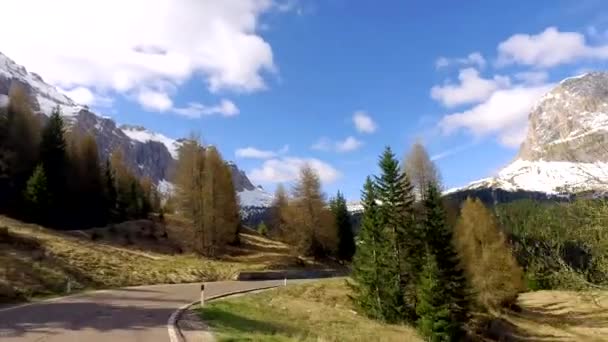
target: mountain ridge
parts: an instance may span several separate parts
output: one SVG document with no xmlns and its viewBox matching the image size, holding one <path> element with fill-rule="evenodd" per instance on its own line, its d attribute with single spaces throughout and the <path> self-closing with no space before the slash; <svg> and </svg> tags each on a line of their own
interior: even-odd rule
<svg viewBox="0 0 608 342">
<path fill-rule="evenodd" d="M 90 133 L 94 135 L 97 141 L 101 159 L 108 158 L 112 151 L 120 148 L 125 156 L 125 161 L 132 170 L 139 176 L 148 177 L 164 191 L 170 191 L 173 187 L 169 181 L 171 173 L 178 155 L 179 146 L 186 139 L 174 139 L 137 125 L 119 125 L 111 118 L 98 115 L 92 111 L 87 106 L 79 104 L 53 86 L 45 82 L 40 75 L 28 71 L 25 67 L 18 64 L 7 56 L 0 52 L 0 105 L 7 105 L 10 88 L 15 85 L 21 86 L 27 93 L 34 111 L 44 119 L 50 115 L 53 109 L 59 106 L 67 127 L 84 134 Z M 240 170 L 234 162 L 228 162 L 231 168 L 235 190 L 241 199 L 241 206 L 246 213 L 248 207 L 257 208 L 266 208 L 270 206 L 273 196 L 260 188 L 253 185 L 244 171 Z"/>
</svg>

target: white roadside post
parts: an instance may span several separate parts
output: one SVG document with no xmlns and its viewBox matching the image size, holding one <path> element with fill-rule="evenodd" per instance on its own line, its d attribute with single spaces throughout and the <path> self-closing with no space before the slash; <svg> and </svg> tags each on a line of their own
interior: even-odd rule
<svg viewBox="0 0 608 342">
<path fill-rule="evenodd" d="M 287 279 L 285 276 L 284 280 L 284 284 L 282 285 L 287 286 Z"/>
<path fill-rule="evenodd" d="M 69 277 L 67 278 L 66 289 L 66 293 L 69 294 L 71 293 L 71 282 Z"/>
<path fill-rule="evenodd" d="M 205 283 L 201 284 L 201 288 L 200 301 L 200 306 L 203 307 L 205 302 L 204 289 L 205 291 L 205 284 L 203 284 Z"/>
</svg>

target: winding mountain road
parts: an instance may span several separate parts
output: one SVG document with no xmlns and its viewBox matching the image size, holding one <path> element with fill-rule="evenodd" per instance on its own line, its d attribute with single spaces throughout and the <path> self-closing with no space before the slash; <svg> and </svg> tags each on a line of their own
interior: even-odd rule
<svg viewBox="0 0 608 342">
<path fill-rule="evenodd" d="M 97 291 L 40 302 L 10 307 L 0 307 L 0 341 L 5 342 L 99 342 L 103 341 L 120 342 L 142 342 L 169 341 L 167 326 L 168 319 L 177 309 L 200 298 L 200 283 L 196 284 L 156 285 Z M 271 280 L 269 281 L 230 281 L 206 283 L 205 297 L 215 296 L 240 291 L 254 290 L 282 284 L 282 280 Z"/>
</svg>

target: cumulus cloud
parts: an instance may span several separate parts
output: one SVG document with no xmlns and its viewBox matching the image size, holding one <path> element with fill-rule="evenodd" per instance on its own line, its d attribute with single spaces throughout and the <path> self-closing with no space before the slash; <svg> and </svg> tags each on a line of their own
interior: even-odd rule
<svg viewBox="0 0 608 342">
<path fill-rule="evenodd" d="M 478 52 L 472 52 L 467 57 L 463 58 L 455 58 L 439 57 L 436 61 L 435 65 L 437 69 L 439 69 L 454 65 L 463 66 L 475 66 L 480 68 L 484 68 L 486 64 L 486 61 L 482 54 Z"/>
<path fill-rule="evenodd" d="M 238 115 L 240 111 L 236 105 L 230 100 L 222 99 L 218 105 L 210 106 L 205 105 L 197 102 L 191 102 L 185 107 L 173 108 L 172 111 L 177 114 L 192 118 L 198 118 L 202 116 L 219 115 L 229 117 Z"/>
<path fill-rule="evenodd" d="M 106 107 L 110 106 L 114 101 L 110 98 L 101 94 L 95 94 L 89 88 L 79 86 L 71 89 L 63 89 L 59 88 L 59 92 L 60 91 L 79 104 L 90 106 L 102 107 Z"/>
<path fill-rule="evenodd" d="M 525 137 L 528 115 L 534 104 L 544 94 L 550 90 L 553 85 L 545 84 L 546 85 L 532 86 L 521 85 L 508 89 L 500 89 L 492 93 L 487 100 L 467 110 L 450 114 L 446 116 L 440 121 L 439 126 L 443 133 L 448 134 L 463 129 L 478 137 L 493 134 L 497 135 L 500 143 L 509 147 L 518 147 Z"/>
<path fill-rule="evenodd" d="M 497 75 L 490 79 L 485 79 L 479 76 L 479 72 L 473 68 L 465 68 L 460 71 L 458 76 L 460 83 L 456 84 L 446 83 L 445 85 L 432 87 L 431 92 L 431 97 L 440 102 L 447 107 L 451 107 L 464 104 L 480 102 L 488 98 L 494 92 L 498 89 L 507 87 L 511 84 L 508 77 Z"/>
<path fill-rule="evenodd" d="M 149 110 L 162 112 L 168 110 L 173 107 L 173 102 L 166 93 L 162 92 L 144 89 L 137 94 L 137 100 L 145 109 Z"/>
<path fill-rule="evenodd" d="M 78 89 L 75 95 L 85 102 L 91 102 L 91 96 L 81 89 L 87 89 L 91 92 L 116 92 L 130 95 L 149 109 L 162 110 L 170 108 L 170 93 L 154 85 L 165 82 L 177 87 L 194 76 L 201 76 L 210 91 L 230 90 L 248 92 L 265 89 L 264 73 L 276 71 L 271 46 L 257 33 L 260 15 L 273 9 L 271 0 L 133 0 L 127 1 L 111 0 L 99 1 L 57 0 L 53 1 L 33 0 L 8 1 L 2 8 L 5 13 L 27 13 L 29 21 L 36 25 L 23 25 L 22 15 L 5 16 L 0 22 L 0 32 L 19 32 L 1 35 L 0 42 L 3 53 L 41 75 L 49 82 L 64 89 Z"/>
<path fill-rule="evenodd" d="M 294 181 L 298 178 L 300 169 L 307 164 L 318 173 L 321 181 L 325 183 L 331 183 L 341 177 L 341 173 L 331 165 L 318 159 L 310 158 L 285 157 L 281 158 L 266 160 L 260 168 L 253 169 L 249 174 L 252 181 L 262 183 L 277 183 Z"/>
<path fill-rule="evenodd" d="M 543 68 L 551 67 L 562 64 L 571 63 L 583 58 L 598 59 L 608 59 L 608 45 L 602 45 L 592 46 L 587 44 L 585 36 L 577 32 L 561 32 L 555 27 L 548 27 L 543 31 L 535 35 L 523 34 L 515 34 L 499 44 L 497 65 L 502 66 L 515 63 L 525 65 Z"/>
<path fill-rule="evenodd" d="M 235 151 L 235 156 L 238 158 L 265 159 L 268 159 L 276 157 L 279 155 L 287 153 L 289 150 L 289 146 L 285 144 L 282 148 L 277 151 L 259 149 L 251 146 L 243 148 L 240 148 Z"/>
<path fill-rule="evenodd" d="M 348 152 L 356 150 L 360 148 L 363 144 L 360 140 L 356 139 L 355 137 L 349 136 L 343 141 L 338 141 L 336 147 L 337 151 L 342 152 Z"/>
<path fill-rule="evenodd" d="M 320 138 L 316 143 L 310 147 L 315 150 L 326 151 L 346 152 L 350 152 L 358 149 L 363 146 L 363 142 L 359 140 L 352 136 L 350 136 L 341 141 L 333 141 L 328 138 L 324 137 Z"/>
<path fill-rule="evenodd" d="M 363 111 L 358 111 L 353 114 L 353 121 L 358 132 L 363 133 L 373 133 L 377 130 L 377 126 L 369 114 Z"/>
</svg>

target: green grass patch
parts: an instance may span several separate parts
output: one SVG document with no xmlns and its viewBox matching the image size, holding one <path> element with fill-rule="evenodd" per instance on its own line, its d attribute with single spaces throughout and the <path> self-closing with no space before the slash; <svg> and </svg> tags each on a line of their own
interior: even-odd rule
<svg viewBox="0 0 608 342">
<path fill-rule="evenodd" d="M 331 280 L 290 286 L 244 296 L 211 302 L 204 307 L 197 309 L 200 315 L 220 341 L 387 341 L 423 341 L 412 327 L 399 325 L 389 325 L 369 319 L 355 312 L 348 297 L 349 290 L 344 279 Z"/>
</svg>

